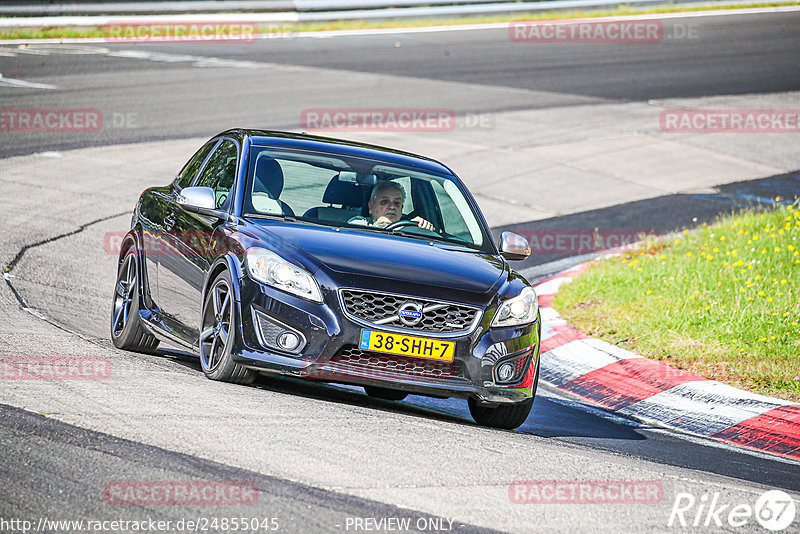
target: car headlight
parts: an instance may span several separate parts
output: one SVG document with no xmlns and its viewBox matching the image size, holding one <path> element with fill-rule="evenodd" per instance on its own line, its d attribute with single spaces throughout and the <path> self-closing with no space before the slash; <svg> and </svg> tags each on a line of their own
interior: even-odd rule
<svg viewBox="0 0 800 534">
<path fill-rule="evenodd" d="M 518 296 L 503 302 L 496 313 L 491 326 L 494 327 L 504 327 L 520 325 L 530 323 L 536 320 L 538 311 L 538 300 L 535 291 L 530 287 L 525 287 Z"/>
<path fill-rule="evenodd" d="M 246 253 L 246 263 L 248 275 L 255 280 L 305 299 L 320 303 L 323 301 L 319 287 L 314 277 L 305 270 L 285 260 L 271 251 L 261 248 L 249 248 Z"/>
</svg>

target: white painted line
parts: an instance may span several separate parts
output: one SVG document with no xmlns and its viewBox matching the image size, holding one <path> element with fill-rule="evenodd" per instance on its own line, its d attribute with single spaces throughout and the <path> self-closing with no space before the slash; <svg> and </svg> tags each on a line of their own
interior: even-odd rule
<svg viewBox="0 0 800 534">
<path fill-rule="evenodd" d="M 32 82 L 16 79 L 3 77 L 0 73 L 0 87 L 19 87 L 24 88 L 47 89 L 57 89 L 57 86 L 47 84 Z"/>
<path fill-rule="evenodd" d="M 261 63 L 249 61 L 233 60 L 212 57 L 176 54 L 170 54 L 140 50 L 108 50 L 105 55 L 112 57 L 116 57 L 132 59 L 140 59 L 149 61 L 170 63 L 191 62 L 196 67 L 215 67 L 252 68 L 277 67 L 277 65 L 266 63 Z"/>
<path fill-rule="evenodd" d="M 575 340 L 542 354 L 542 376 L 550 383 L 556 386 L 560 386 L 569 381 L 623 359 L 633 359 L 642 357 L 596 339 L 587 339 Z"/>
<path fill-rule="evenodd" d="M 572 279 L 569 277 L 559 276 L 559 277 L 545 282 L 538 285 L 534 287 L 537 295 L 553 295 L 557 293 L 561 285 L 566 282 Z"/>
<path fill-rule="evenodd" d="M 566 324 L 556 310 L 550 307 L 541 307 L 540 311 L 543 328 L 546 328 Z"/>
<path fill-rule="evenodd" d="M 621 409 L 620 412 L 636 417 L 650 419 L 697 434 L 708 436 L 780 406 L 790 405 L 795 403 L 751 393 L 711 380 L 688 382 Z"/>
</svg>

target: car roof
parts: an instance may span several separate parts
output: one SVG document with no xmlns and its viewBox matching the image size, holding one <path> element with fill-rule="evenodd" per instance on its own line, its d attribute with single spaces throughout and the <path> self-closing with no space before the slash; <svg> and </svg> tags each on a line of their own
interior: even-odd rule
<svg viewBox="0 0 800 534">
<path fill-rule="evenodd" d="M 252 129 L 234 129 L 218 135 L 228 135 L 237 134 L 250 137 L 253 145 L 280 148 L 289 148 L 374 159 L 443 174 L 455 176 L 454 172 L 443 164 L 433 159 L 423 156 L 390 148 L 353 141 L 306 134 L 279 131 Z"/>
</svg>

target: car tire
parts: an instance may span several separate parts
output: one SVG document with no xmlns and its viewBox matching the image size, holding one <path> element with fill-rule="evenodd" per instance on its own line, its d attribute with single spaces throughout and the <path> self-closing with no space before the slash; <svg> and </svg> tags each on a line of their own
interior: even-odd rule
<svg viewBox="0 0 800 534">
<path fill-rule="evenodd" d="M 213 281 L 204 299 L 199 343 L 201 366 L 206 377 L 212 380 L 241 384 L 251 384 L 258 373 L 233 361 L 231 353 L 235 338 L 238 320 L 230 273 L 226 270 L 220 273 Z"/>
<path fill-rule="evenodd" d="M 523 424 L 530 413 L 534 399 L 531 398 L 521 402 L 494 407 L 482 406 L 472 398 L 468 398 L 468 403 L 470 412 L 475 421 L 480 425 L 495 428 L 511 430 L 517 428 Z"/>
<path fill-rule="evenodd" d="M 151 353 L 158 347 L 159 340 L 144 330 L 139 314 L 140 302 L 138 258 L 135 248 L 131 248 L 122 258 L 118 266 L 118 273 L 113 295 L 110 331 L 112 341 L 115 347 L 125 350 L 147 353 Z"/>
<path fill-rule="evenodd" d="M 391 401 L 400 401 L 404 399 L 408 396 L 408 393 L 398 390 L 391 389 L 373 386 L 363 386 L 367 395 L 374 398 Z"/>
</svg>

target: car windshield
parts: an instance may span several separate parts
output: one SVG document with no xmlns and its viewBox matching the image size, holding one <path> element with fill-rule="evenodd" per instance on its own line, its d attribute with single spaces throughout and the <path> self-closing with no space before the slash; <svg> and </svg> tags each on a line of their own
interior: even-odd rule
<svg viewBox="0 0 800 534">
<path fill-rule="evenodd" d="M 247 183 L 243 200 L 243 215 L 259 217 L 288 217 L 305 222 L 350 228 L 368 232 L 391 232 L 413 238 L 450 243 L 483 252 L 494 252 L 487 231 L 457 183 L 447 176 L 370 159 L 324 153 L 253 146 L 250 153 Z"/>
</svg>

